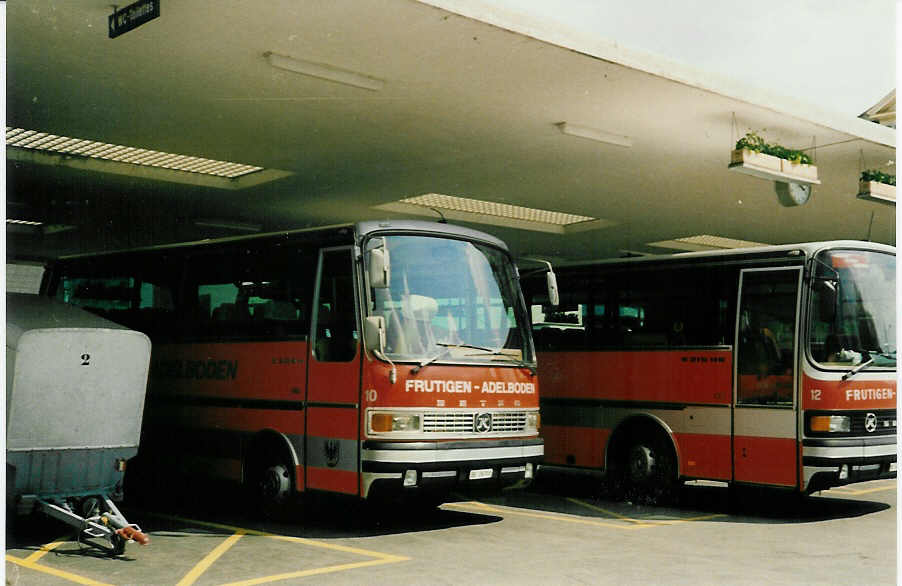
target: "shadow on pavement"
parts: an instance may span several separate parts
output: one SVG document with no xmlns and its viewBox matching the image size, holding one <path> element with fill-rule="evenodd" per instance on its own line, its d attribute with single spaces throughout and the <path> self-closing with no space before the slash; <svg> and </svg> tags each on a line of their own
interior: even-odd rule
<svg viewBox="0 0 902 586">
<path fill-rule="evenodd" d="M 707 522 L 746 523 L 804 523 L 864 516 L 889 509 L 891 505 L 885 502 L 853 498 L 837 498 L 826 492 L 808 496 L 785 490 L 753 487 L 736 487 L 697 485 L 685 485 L 680 488 L 677 502 L 661 506 L 641 505 L 616 499 L 605 492 L 598 477 L 544 472 L 527 491 L 506 492 L 502 498 L 488 499 L 492 503 L 536 510 L 605 518 L 647 519 L 664 518 L 675 520 L 705 517 Z"/>
</svg>

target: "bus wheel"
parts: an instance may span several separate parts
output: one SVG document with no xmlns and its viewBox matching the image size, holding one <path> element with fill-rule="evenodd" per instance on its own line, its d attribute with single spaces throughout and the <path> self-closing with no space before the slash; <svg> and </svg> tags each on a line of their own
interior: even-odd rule
<svg viewBox="0 0 902 586">
<path fill-rule="evenodd" d="M 273 519 L 282 519 L 286 517 L 294 501 L 295 490 L 292 471 L 294 467 L 273 453 L 267 457 L 261 456 L 253 466 L 252 473 L 247 486 L 250 498 L 257 512 L 266 518 Z"/>
<path fill-rule="evenodd" d="M 676 492 L 676 460 L 672 449 L 660 432 L 646 429 L 633 434 L 620 458 L 620 481 L 622 485 L 623 495 L 627 500 L 640 504 L 667 504 L 674 499 Z"/>
</svg>

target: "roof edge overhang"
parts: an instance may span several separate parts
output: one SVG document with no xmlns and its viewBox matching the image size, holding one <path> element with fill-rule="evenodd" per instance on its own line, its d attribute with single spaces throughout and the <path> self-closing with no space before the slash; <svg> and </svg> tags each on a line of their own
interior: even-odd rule
<svg viewBox="0 0 902 586">
<path fill-rule="evenodd" d="M 422 3 L 544 42 L 719 95 L 776 112 L 878 144 L 895 148 L 895 129 L 859 118 L 855 115 L 833 112 L 802 100 L 778 95 L 758 87 L 685 65 L 657 55 L 623 47 L 612 41 L 578 32 L 560 24 L 503 9 L 480 0 L 416 0 Z"/>
</svg>

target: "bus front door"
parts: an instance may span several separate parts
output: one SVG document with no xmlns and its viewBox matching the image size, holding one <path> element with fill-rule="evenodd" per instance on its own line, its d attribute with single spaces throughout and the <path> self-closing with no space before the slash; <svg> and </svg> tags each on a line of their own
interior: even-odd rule
<svg viewBox="0 0 902 586">
<path fill-rule="evenodd" d="M 749 269 L 741 271 L 736 332 L 733 419 L 733 478 L 734 482 L 782 486 L 798 486 L 797 376 L 799 295 L 801 276 L 800 266 L 776 269 Z"/>
<path fill-rule="evenodd" d="M 354 494 L 359 494 L 359 414 L 360 354 L 356 310 L 352 247 L 323 249 L 320 253 L 314 299 L 312 328 L 308 361 L 308 378 L 306 408 L 305 484 L 307 489 Z"/>
</svg>

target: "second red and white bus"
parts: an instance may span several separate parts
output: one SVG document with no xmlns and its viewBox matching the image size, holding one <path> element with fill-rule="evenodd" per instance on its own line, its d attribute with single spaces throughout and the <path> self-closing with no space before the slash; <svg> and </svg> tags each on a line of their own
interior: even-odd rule
<svg viewBox="0 0 902 586">
<path fill-rule="evenodd" d="M 378 493 L 411 493 L 438 502 L 454 488 L 478 486 L 493 488 L 530 479 L 543 454 L 534 352 L 517 271 L 503 242 L 482 232 L 440 223 L 393 221 L 309 229 L 65 258 L 54 264 L 45 280 L 45 293 L 148 334 L 154 342 L 140 459 L 159 478 L 174 464 L 182 471 L 241 482 L 252 489 L 265 508 L 275 509 L 296 493 L 319 491 L 369 498 Z"/>
<path fill-rule="evenodd" d="M 541 383 L 545 465 L 605 473 L 631 493 L 653 501 L 670 494 L 682 479 L 710 479 L 729 483 L 783 487 L 806 493 L 861 480 L 896 476 L 896 383 L 895 248 L 874 243 L 843 241 L 635 258 L 555 267 L 562 296 L 559 308 L 545 305 L 543 279 L 523 283 L 532 312 Z"/>
</svg>

